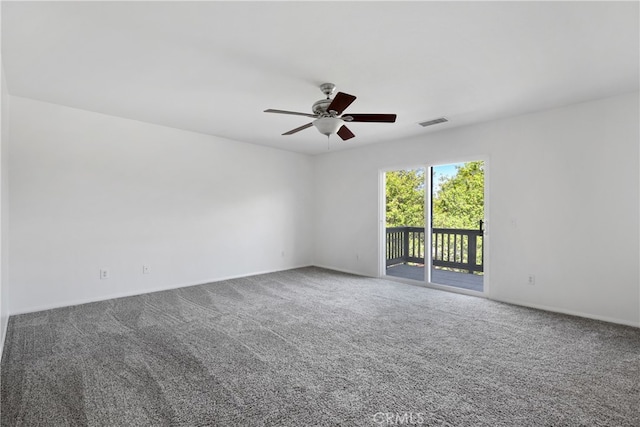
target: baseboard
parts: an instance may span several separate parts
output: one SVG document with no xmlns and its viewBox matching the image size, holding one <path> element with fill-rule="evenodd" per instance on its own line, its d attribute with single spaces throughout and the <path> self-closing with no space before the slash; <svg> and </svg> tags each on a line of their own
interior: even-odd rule
<svg viewBox="0 0 640 427">
<path fill-rule="evenodd" d="M 2 360 L 2 356 L 6 337 L 6 335 L 8 328 L 9 320 L 7 315 L 7 320 L 2 328 L 0 342 L 0 361 Z"/>
<path fill-rule="evenodd" d="M 98 298 L 90 298 L 71 300 L 64 304 L 54 304 L 38 306 L 24 310 L 19 310 L 10 314 L 10 316 L 31 313 L 53 309 L 73 306 L 103 301 L 107 300 L 147 294 L 175 289 L 212 283 L 228 280 L 255 276 L 313 266 L 310 263 L 305 265 L 293 266 L 285 268 L 272 270 L 268 270 L 235 275 L 216 277 L 217 278 L 199 280 L 192 282 L 188 282 L 153 288 L 142 291 L 123 292 L 106 295 Z"/>
<path fill-rule="evenodd" d="M 352 270 L 337 268 L 331 266 L 327 266 L 320 264 L 313 264 L 312 266 L 325 269 L 343 273 L 361 276 L 366 277 L 377 278 L 377 276 L 372 276 L 368 274 L 361 272 L 359 272 Z"/>
<path fill-rule="evenodd" d="M 136 291 L 111 294 L 95 299 L 90 298 L 84 299 L 73 300 L 63 304 L 53 304 L 34 307 L 27 310 L 18 311 L 10 313 L 9 316 L 29 313 L 96 302 L 145 294 L 216 282 L 284 271 L 307 267 L 317 267 L 349 274 L 367 277 L 378 278 L 377 276 L 372 276 L 365 273 L 352 270 L 337 268 L 320 264 L 307 264 L 278 269 L 261 271 L 244 274 L 225 276 L 213 278 L 149 289 L 144 291 Z M 634 327 L 640 328 L 640 322 L 636 322 L 615 318 L 559 308 L 520 301 L 483 295 L 484 297 L 495 301 L 552 312 L 586 318 Z M 8 322 L 7 321 L 2 331 L 0 354 L 1 359 Z M 423 285 L 428 288 L 449 291 L 449 289 L 440 289 L 439 287 Z M 405 283 L 411 285 L 416 285 L 416 283 L 409 283 L 398 280 L 397 282 Z M 483 296 L 473 292 L 472 296 Z M 384 279 L 392 280 L 385 277 Z"/>
<path fill-rule="evenodd" d="M 386 276 L 381 279 L 389 280 L 414 286 L 419 286 L 431 289 L 442 290 L 447 292 L 451 292 L 489 299 L 500 302 L 552 312 L 585 318 L 623 325 L 640 328 L 640 322 L 635 322 L 617 318 L 613 318 L 606 316 L 602 316 L 554 307 L 529 303 L 521 301 L 499 298 L 489 295 L 472 291 L 453 289 L 435 284 L 426 284 L 400 278 Z M 331 270 L 368 277 L 378 277 L 372 276 L 359 272 L 316 264 L 315 266 Z"/>
<path fill-rule="evenodd" d="M 556 307 L 537 304 L 533 304 L 516 300 L 491 297 L 489 299 L 496 301 L 540 310 L 568 315 L 585 318 L 628 326 L 640 328 L 640 322 L 636 322 L 605 316 L 601 316 L 572 310 L 568 310 Z"/>
</svg>

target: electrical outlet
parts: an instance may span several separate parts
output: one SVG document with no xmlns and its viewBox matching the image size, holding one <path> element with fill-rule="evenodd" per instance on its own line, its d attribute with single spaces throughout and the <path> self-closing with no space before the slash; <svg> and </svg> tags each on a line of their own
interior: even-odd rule
<svg viewBox="0 0 640 427">
<path fill-rule="evenodd" d="M 100 279 L 103 280 L 108 279 L 109 277 L 109 270 L 107 269 L 100 269 Z"/>
<path fill-rule="evenodd" d="M 142 273 L 145 274 L 150 274 L 150 266 L 148 265 L 143 265 L 142 268 Z"/>
<path fill-rule="evenodd" d="M 531 274 L 529 274 L 527 284 L 530 285 L 535 285 L 535 275 Z"/>
</svg>

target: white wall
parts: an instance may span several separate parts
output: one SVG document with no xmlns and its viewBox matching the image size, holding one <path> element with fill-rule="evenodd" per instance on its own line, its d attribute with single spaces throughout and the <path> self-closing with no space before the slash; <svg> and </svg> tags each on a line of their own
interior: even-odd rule
<svg viewBox="0 0 640 427">
<path fill-rule="evenodd" d="M 480 155 L 489 157 L 489 285 L 490 298 L 640 326 L 640 171 L 638 93 L 473 126 L 425 134 L 424 137 L 310 157 L 11 96 L 10 187 L 9 215 L 11 219 L 9 289 L 3 279 L 2 297 L 11 294 L 11 314 L 311 264 L 376 276 L 378 269 L 378 178 L 380 168 L 468 160 Z M 98 270 L 104 267 L 111 271 L 109 280 L 99 280 Z M 536 274 L 536 286 L 525 285 L 528 273 Z M 152 266 L 150 275 L 142 275 L 143 263 Z"/>
<path fill-rule="evenodd" d="M 374 276 L 378 274 L 378 177 L 380 168 L 432 163 L 437 164 L 488 156 L 489 164 L 489 297 L 499 300 L 640 326 L 639 229 L 639 93 L 625 95 L 478 125 L 426 134 L 420 138 L 325 154 L 315 158 L 315 261 L 317 265 Z M 532 286 L 526 284 L 528 273 L 536 274 L 536 284 Z"/>
<path fill-rule="evenodd" d="M 11 314 L 19 313 L 245 275 L 312 264 L 311 223 L 312 159 L 307 156 L 139 122 L 12 96 L 11 101 L 10 176 L 10 274 Z M 99 280 L 100 268 L 109 268 L 110 279 Z M 151 274 L 142 274 L 143 263 L 151 266 Z"/>
</svg>

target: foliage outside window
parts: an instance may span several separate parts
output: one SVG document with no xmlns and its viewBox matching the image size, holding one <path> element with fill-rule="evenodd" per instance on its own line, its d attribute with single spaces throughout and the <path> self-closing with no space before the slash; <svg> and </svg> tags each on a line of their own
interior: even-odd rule
<svg viewBox="0 0 640 427">
<path fill-rule="evenodd" d="M 432 211 L 433 217 L 432 222 L 434 228 L 478 229 L 480 222 L 484 216 L 484 162 L 479 161 L 465 163 L 457 168 L 455 176 L 442 176 L 438 183 L 434 183 L 433 207 Z M 386 227 L 414 226 L 423 227 L 425 214 L 424 207 L 424 169 L 389 171 L 386 176 Z"/>
</svg>

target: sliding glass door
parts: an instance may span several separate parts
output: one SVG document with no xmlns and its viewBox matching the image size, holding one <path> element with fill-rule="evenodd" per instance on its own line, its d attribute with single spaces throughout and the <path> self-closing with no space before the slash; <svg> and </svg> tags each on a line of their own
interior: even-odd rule
<svg viewBox="0 0 640 427">
<path fill-rule="evenodd" d="M 381 275 L 396 278 L 475 292 L 485 292 L 485 178 L 486 160 L 477 160 L 431 166 L 389 170 L 382 172 L 383 194 L 381 206 L 382 256 Z"/>
</svg>

